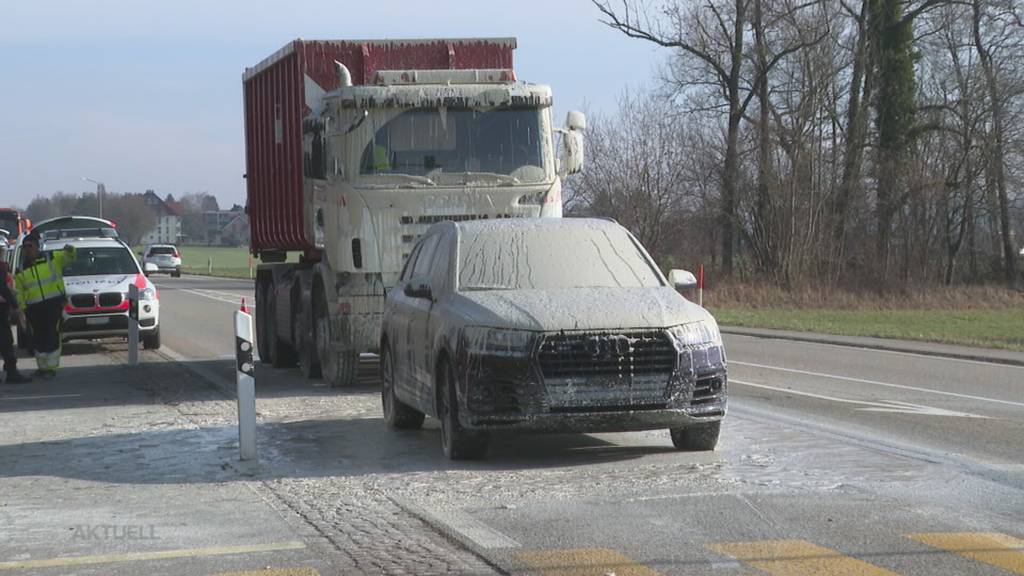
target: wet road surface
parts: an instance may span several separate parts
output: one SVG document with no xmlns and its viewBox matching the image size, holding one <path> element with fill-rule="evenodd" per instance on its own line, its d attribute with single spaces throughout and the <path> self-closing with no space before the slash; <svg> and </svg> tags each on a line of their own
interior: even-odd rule
<svg viewBox="0 0 1024 576">
<path fill-rule="evenodd" d="M 457 573 L 498 571 L 543 574 L 903 574 L 907 575 L 1024 574 L 1024 368 L 739 336 L 725 336 L 730 363 L 730 409 L 718 452 L 698 454 L 674 452 L 666 432 L 586 435 L 497 436 L 486 461 L 452 464 L 443 459 L 436 421 L 417 431 L 388 431 L 382 423 L 373 361 L 366 359 L 360 387 L 334 391 L 291 370 L 258 369 L 261 466 L 247 470 L 235 461 L 230 392 L 233 381 L 231 315 L 242 297 L 252 304 L 250 281 L 160 277 L 164 351 L 143 356 L 153 363 L 146 378 L 105 376 L 101 365 L 122 359 L 123 344 L 86 345 L 75 357 L 78 375 L 33 389 L 34 399 L 20 401 L 10 387 L 0 397 L 6 431 L 0 447 L 0 477 L 0 515 L 15 516 L 6 541 L 0 532 L 0 573 L 125 573 L 207 573 L 274 567 L 318 573 Z M 79 524 L 120 524 L 154 526 L 163 534 L 182 534 L 162 541 L 56 538 Z M 121 554 L 110 564 L 26 568 L 7 563 L 95 556 Z M 130 554 L 227 549 L 215 559 L 157 559 Z M 247 544 L 297 547 L 278 550 L 229 550 Z M 38 429 L 41 415 L 52 429 Z"/>
</svg>

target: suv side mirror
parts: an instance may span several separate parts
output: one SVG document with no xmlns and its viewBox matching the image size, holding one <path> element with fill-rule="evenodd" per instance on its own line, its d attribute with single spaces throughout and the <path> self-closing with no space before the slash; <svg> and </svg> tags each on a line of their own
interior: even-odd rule
<svg viewBox="0 0 1024 576">
<path fill-rule="evenodd" d="M 558 131 L 562 134 L 560 155 L 558 165 L 558 171 L 560 178 L 578 172 L 582 169 L 584 161 L 584 144 L 583 133 L 586 128 L 586 118 L 582 112 L 570 111 L 567 115 L 565 128 Z"/>
<path fill-rule="evenodd" d="M 412 298 L 433 299 L 432 290 L 429 278 L 425 277 L 412 277 L 406 284 L 404 288 L 404 294 L 408 297 Z"/>
<path fill-rule="evenodd" d="M 674 269 L 669 272 L 669 282 L 678 290 L 693 288 L 697 286 L 697 280 L 693 273 L 685 270 Z"/>
</svg>

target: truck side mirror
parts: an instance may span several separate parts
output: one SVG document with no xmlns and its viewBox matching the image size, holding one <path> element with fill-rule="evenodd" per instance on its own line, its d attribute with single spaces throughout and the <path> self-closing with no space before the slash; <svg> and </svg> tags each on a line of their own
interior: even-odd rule
<svg viewBox="0 0 1024 576">
<path fill-rule="evenodd" d="M 570 111 L 567 115 L 565 128 L 558 130 L 562 135 L 558 172 L 561 178 L 578 172 L 582 169 L 584 161 L 584 142 L 583 133 L 586 128 L 586 118 L 582 112 Z"/>
</svg>

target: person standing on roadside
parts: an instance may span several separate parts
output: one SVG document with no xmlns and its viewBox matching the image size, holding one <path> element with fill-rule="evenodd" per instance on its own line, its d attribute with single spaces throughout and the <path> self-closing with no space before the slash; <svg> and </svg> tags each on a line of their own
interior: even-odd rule
<svg viewBox="0 0 1024 576">
<path fill-rule="evenodd" d="M 76 256 L 76 249 L 69 244 L 61 251 L 39 254 L 39 235 L 31 234 L 22 241 L 23 266 L 14 279 L 20 307 L 31 330 L 39 376 L 46 379 L 53 378 L 60 363 L 61 337 L 60 328 L 66 293 L 63 277 L 63 270 Z"/>
<path fill-rule="evenodd" d="M 17 368 L 17 356 L 14 347 L 14 341 L 9 322 L 13 318 L 17 318 L 19 322 L 25 322 L 18 306 L 18 302 L 13 290 L 11 289 L 12 281 L 6 262 L 0 259 L 0 355 L 3 359 L 6 377 L 5 382 L 9 384 L 15 384 L 31 382 L 31 378 L 22 375 Z"/>
</svg>

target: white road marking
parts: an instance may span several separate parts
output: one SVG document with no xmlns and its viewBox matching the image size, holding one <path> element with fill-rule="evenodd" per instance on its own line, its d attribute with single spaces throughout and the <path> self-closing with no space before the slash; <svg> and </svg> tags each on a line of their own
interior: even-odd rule
<svg viewBox="0 0 1024 576">
<path fill-rule="evenodd" d="M 966 394 L 957 393 L 912 386 L 889 383 L 817 372 L 795 369 L 730 360 L 729 365 L 740 365 L 806 375 L 831 379 L 854 382 L 913 391 L 923 392 L 952 397 L 995 403 L 1020 407 L 1024 407 L 1024 403 Z"/>
<path fill-rule="evenodd" d="M 729 383 L 765 389 L 796 395 L 836 402 L 865 406 L 867 408 L 857 408 L 861 411 L 913 414 L 922 415 L 988 419 L 990 417 L 897 401 L 883 401 L 877 402 L 856 400 L 836 397 L 755 383 L 730 378 Z"/>
<path fill-rule="evenodd" d="M 211 290 L 193 289 L 188 289 L 180 288 L 179 291 L 188 293 L 205 298 L 238 306 L 243 298 L 251 296 Z M 251 301 L 246 304 L 255 304 Z"/>
</svg>

